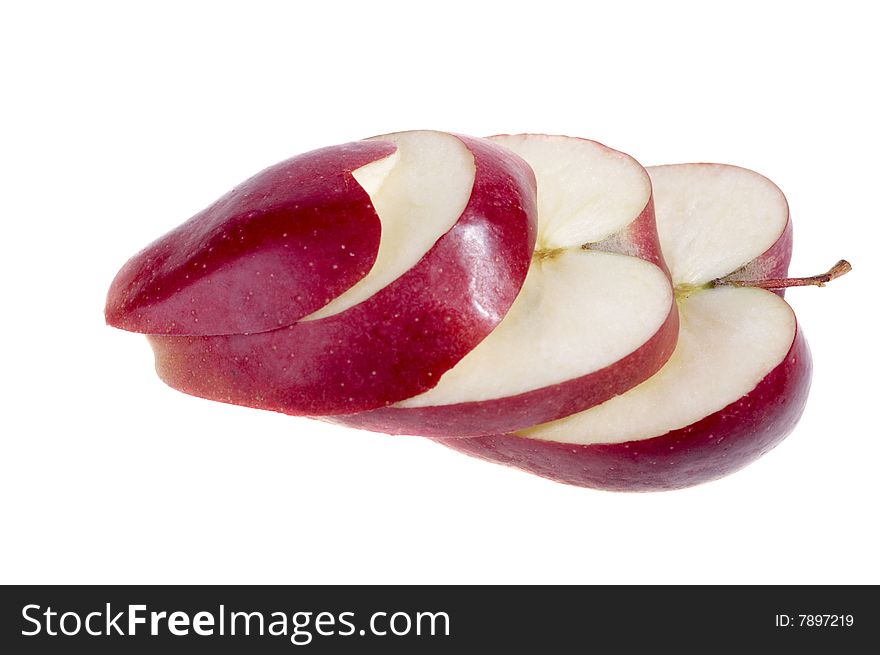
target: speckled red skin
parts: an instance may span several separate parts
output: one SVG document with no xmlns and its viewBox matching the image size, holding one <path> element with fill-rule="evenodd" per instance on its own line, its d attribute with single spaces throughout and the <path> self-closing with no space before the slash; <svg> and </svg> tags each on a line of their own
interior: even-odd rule
<svg viewBox="0 0 880 655">
<path fill-rule="evenodd" d="M 167 384 L 183 392 L 215 400 L 297 415 L 350 413 L 384 406 L 433 388 L 442 375 L 492 331 L 507 312 L 525 279 L 536 239 L 536 185 L 533 171 L 523 160 L 489 141 L 459 136 L 475 157 L 476 173 L 471 199 L 457 222 L 411 270 L 363 302 L 336 315 L 258 334 L 203 337 L 150 336 L 159 375 Z"/>
<path fill-rule="evenodd" d="M 716 479 L 736 471 L 757 459 L 777 445 L 790 433 L 802 414 L 810 387 L 812 368 L 810 351 L 799 328 L 788 354 L 752 391 L 737 401 L 691 425 L 654 438 L 617 444 L 600 444 L 585 446 L 535 440 L 512 435 L 505 435 L 463 439 L 436 439 L 439 443 L 471 456 L 520 469 L 555 481 L 578 486 L 613 491 L 656 491 L 680 489 Z"/>
<path fill-rule="evenodd" d="M 678 336 L 678 312 L 673 298 L 668 317 L 655 334 L 641 346 L 620 360 L 598 371 L 554 385 L 503 398 L 446 405 L 421 407 L 383 407 L 355 414 L 327 417 L 330 422 L 386 434 L 437 437 L 472 437 L 511 432 L 558 419 L 588 409 L 630 389 L 657 372 L 673 353 Z M 591 249 L 626 254 L 644 259 L 658 266 L 669 278 L 669 271 L 661 253 L 655 219 L 653 198 L 649 197 L 647 204 L 636 218 L 619 232 L 600 242 L 590 245 Z"/>
<path fill-rule="evenodd" d="M 434 437 L 469 437 L 515 431 L 567 416 L 599 404 L 630 389 L 656 373 L 670 357 L 676 345 L 679 325 L 677 310 L 673 302 L 668 316 L 662 327 L 643 345 L 622 359 L 596 372 L 555 385 L 545 387 L 513 396 L 486 401 L 416 408 L 388 407 L 352 415 L 326 417 L 332 422 L 357 428 L 397 435 L 404 434 Z"/>
<path fill-rule="evenodd" d="M 272 166 L 246 181 L 194 217 L 156 241 L 128 261 L 118 273 L 109 290 L 105 311 L 107 323 L 117 328 L 150 334 L 209 335 L 260 332 L 288 325 L 319 309 L 365 276 L 376 259 L 382 226 L 368 195 L 352 177 L 353 170 L 393 153 L 396 147 L 388 141 L 350 143 L 309 152 Z"/>
</svg>

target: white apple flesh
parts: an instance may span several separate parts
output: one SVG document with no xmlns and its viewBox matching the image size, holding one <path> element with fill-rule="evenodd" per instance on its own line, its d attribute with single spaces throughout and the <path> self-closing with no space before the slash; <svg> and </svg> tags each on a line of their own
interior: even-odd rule
<svg viewBox="0 0 880 655">
<path fill-rule="evenodd" d="M 563 483 L 610 490 L 649 491 L 686 487 L 726 475 L 750 463 L 778 444 L 792 429 L 802 413 L 810 385 L 811 361 L 809 350 L 790 307 L 781 296 L 763 288 L 751 288 L 748 281 L 784 277 L 791 251 L 791 232 L 787 203 L 778 188 L 760 175 L 737 167 L 703 164 L 648 168 L 653 180 L 660 240 L 677 288 L 680 322 L 679 340 L 674 354 L 657 374 L 631 390 L 587 411 L 511 434 L 469 439 L 444 439 L 442 443 L 463 453 L 520 468 Z"/>
</svg>

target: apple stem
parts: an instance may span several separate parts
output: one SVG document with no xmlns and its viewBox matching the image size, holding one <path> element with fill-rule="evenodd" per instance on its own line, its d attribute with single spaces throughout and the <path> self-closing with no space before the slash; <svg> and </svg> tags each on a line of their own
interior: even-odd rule
<svg viewBox="0 0 880 655">
<path fill-rule="evenodd" d="M 845 260 L 840 260 L 825 273 L 808 277 L 768 279 L 762 280 L 733 280 L 717 279 L 713 281 L 712 286 L 724 286 L 753 287 L 772 290 L 800 286 L 814 286 L 823 287 L 829 282 L 853 270 L 851 264 Z"/>
</svg>

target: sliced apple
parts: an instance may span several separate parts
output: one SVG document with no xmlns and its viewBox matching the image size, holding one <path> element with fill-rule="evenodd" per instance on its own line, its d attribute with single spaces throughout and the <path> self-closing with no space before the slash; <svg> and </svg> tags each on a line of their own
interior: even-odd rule
<svg viewBox="0 0 880 655">
<path fill-rule="evenodd" d="M 653 184 L 657 206 L 657 226 L 663 253 L 674 283 L 679 290 L 706 285 L 717 279 L 754 280 L 785 277 L 791 259 L 792 247 L 792 229 L 787 201 L 780 189 L 770 180 L 754 171 L 731 165 L 709 164 L 682 164 L 649 167 L 648 171 Z"/>
<path fill-rule="evenodd" d="M 381 136 L 370 142 L 397 149 L 390 165 L 376 159 L 351 175 L 367 192 L 381 220 L 382 235 L 373 267 L 368 273 L 315 312 L 290 325 L 260 333 L 205 336 L 150 336 L 160 377 L 171 386 L 186 393 L 221 401 L 288 413 L 317 415 L 366 410 L 383 406 L 426 391 L 494 329 L 509 310 L 524 281 L 534 247 L 536 206 L 534 173 L 522 159 L 490 141 L 435 132 L 411 132 Z M 307 266 L 325 264 L 302 251 Z M 336 244 L 340 253 L 348 249 L 347 240 Z"/>
<path fill-rule="evenodd" d="M 781 289 L 799 282 L 776 279 L 785 275 L 791 252 L 791 231 L 787 203 L 778 188 L 759 174 L 732 166 L 701 164 L 649 168 L 654 185 L 660 240 L 676 285 L 680 317 L 680 335 L 675 352 L 659 373 L 628 392 L 581 413 L 514 433 L 471 439 L 445 439 L 441 443 L 467 454 L 516 467 L 565 483 L 612 490 L 648 491 L 679 488 L 714 479 L 739 469 L 774 447 L 790 432 L 802 413 L 811 380 L 810 352 L 789 306 L 780 296 L 762 287 Z"/>
<path fill-rule="evenodd" d="M 388 141 L 351 143 L 310 152 L 277 164 L 252 177 L 207 208 L 130 259 L 118 273 L 109 290 L 105 312 L 107 323 L 120 329 L 153 334 L 210 335 L 258 332 L 289 325 L 324 306 L 368 274 L 381 251 L 381 224 L 367 191 L 355 181 L 358 171 L 372 171 L 395 160 L 396 145 Z"/>
<path fill-rule="evenodd" d="M 650 178 L 633 158 L 592 141 L 543 135 L 497 136 L 494 140 L 524 158 L 534 169 L 538 183 L 538 237 L 531 267 L 520 295 L 495 331 L 447 372 L 431 390 L 391 406 L 355 415 L 331 417 L 333 422 L 388 433 L 463 437 L 508 431 L 559 418 L 598 404 L 629 389 L 657 371 L 672 353 L 677 333 L 677 317 L 672 289 L 660 252 L 654 220 Z"/>
</svg>

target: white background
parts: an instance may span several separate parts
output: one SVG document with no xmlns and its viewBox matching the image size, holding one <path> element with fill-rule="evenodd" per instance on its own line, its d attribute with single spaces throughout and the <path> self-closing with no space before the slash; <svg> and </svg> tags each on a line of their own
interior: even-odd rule
<svg viewBox="0 0 880 655">
<path fill-rule="evenodd" d="M 164 3 L 5 3 L 0 18 L 2 205 L 2 450 L 0 454 L 0 581 L 121 583 L 556 582 L 878 583 L 877 474 L 880 434 L 877 428 L 878 167 L 877 36 L 865 3 L 689 3 L 457 2 L 416 2 Z M 530 131 L 588 136 L 630 153 L 646 165 L 684 161 L 721 161 L 752 167 L 776 181 L 788 196 L 795 224 L 794 275 L 821 272 L 842 256 L 854 262 L 854 272 L 825 289 L 795 289 L 788 296 L 812 345 L 815 361 L 814 389 L 800 425 L 782 445 L 740 474 L 686 491 L 646 495 L 613 494 L 568 487 L 457 455 L 425 440 L 379 436 L 188 397 L 165 387 L 155 376 L 147 340 L 103 325 L 105 290 L 124 259 L 257 170 L 299 152 L 384 132 L 424 127 L 477 134 Z"/>
</svg>

